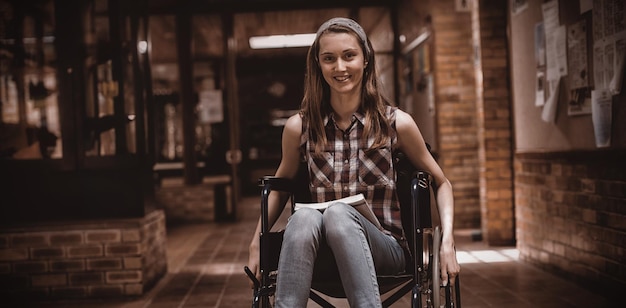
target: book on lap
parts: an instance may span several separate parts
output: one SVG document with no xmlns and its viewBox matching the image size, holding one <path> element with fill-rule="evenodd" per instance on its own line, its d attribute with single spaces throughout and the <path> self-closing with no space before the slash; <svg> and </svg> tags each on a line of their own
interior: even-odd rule
<svg viewBox="0 0 626 308">
<path fill-rule="evenodd" d="M 340 202 L 348 204 L 353 206 L 362 215 L 375 225 L 378 229 L 382 230 L 380 223 L 374 214 L 362 193 L 356 195 L 338 199 L 324 202 L 314 203 L 295 203 L 294 212 L 302 208 L 310 208 L 319 210 L 323 211 L 329 206 L 334 203 Z"/>
</svg>

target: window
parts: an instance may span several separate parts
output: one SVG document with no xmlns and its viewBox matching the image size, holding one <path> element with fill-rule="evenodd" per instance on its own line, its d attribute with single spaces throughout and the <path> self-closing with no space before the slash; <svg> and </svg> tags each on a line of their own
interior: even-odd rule
<svg viewBox="0 0 626 308">
<path fill-rule="evenodd" d="M 38 5 L 22 4 L 23 14 L 19 14 L 17 8 L 10 2 L 1 2 L 0 7 L 1 22 L 0 56 L 0 159 L 58 159 L 62 157 L 61 127 L 60 123 L 57 86 L 56 50 L 54 46 L 55 36 L 54 11 L 52 1 L 44 1 Z"/>
</svg>

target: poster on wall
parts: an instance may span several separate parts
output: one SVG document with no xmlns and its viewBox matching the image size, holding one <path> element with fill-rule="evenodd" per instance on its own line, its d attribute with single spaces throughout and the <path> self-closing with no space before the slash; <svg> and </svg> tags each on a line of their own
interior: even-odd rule
<svg viewBox="0 0 626 308">
<path fill-rule="evenodd" d="M 614 95 L 621 93 L 621 87 L 624 71 L 624 64 L 626 60 L 626 14 L 624 0 L 595 0 L 593 3 L 593 15 L 592 19 L 593 27 L 593 69 L 594 85 L 595 89 L 607 89 Z"/>
<path fill-rule="evenodd" d="M 592 110 L 592 103 L 590 93 L 590 88 L 583 88 L 571 91 L 570 98 L 568 105 L 568 116 L 586 115 L 591 114 Z"/>
<path fill-rule="evenodd" d="M 569 81 L 570 89 L 577 89 L 586 88 L 591 86 L 590 82 L 588 60 L 588 31 L 589 27 L 587 18 L 582 18 L 582 19 L 568 26 L 567 37 L 567 42 Z"/>
<path fill-rule="evenodd" d="M 568 115 L 571 116 L 591 114 L 591 105 L 590 86 L 591 88 L 589 61 L 589 49 L 590 27 L 591 19 L 590 14 L 584 14 L 580 20 L 568 25 L 567 30 L 568 74 L 570 94 L 568 105 Z"/>
<path fill-rule="evenodd" d="M 204 124 L 219 123 L 224 121 L 224 115 L 222 95 L 222 90 L 204 90 L 199 93 L 199 101 L 197 107 L 198 109 L 199 121 Z"/>
</svg>

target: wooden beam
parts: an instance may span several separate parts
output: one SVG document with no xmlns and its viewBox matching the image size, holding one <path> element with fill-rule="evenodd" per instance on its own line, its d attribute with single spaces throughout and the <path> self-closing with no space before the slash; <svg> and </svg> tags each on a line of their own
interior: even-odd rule
<svg viewBox="0 0 626 308">
<path fill-rule="evenodd" d="M 341 1 L 331 0 L 306 1 L 284 0 L 233 0 L 211 1 L 197 1 L 192 4 L 186 1 L 185 2 L 173 0 L 162 0 L 160 1 L 150 1 L 148 9 L 150 14 L 172 14 L 172 12 L 177 12 L 186 11 L 190 13 L 200 14 L 230 12 L 233 13 L 271 11 L 304 10 L 363 7 L 379 6 L 384 7 L 395 6 L 399 0 L 345 0 Z"/>
</svg>

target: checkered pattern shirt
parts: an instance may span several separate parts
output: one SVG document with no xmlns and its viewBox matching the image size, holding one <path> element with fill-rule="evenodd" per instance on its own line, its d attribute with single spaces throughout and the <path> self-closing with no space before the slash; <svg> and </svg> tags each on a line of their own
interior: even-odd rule
<svg viewBox="0 0 626 308">
<path fill-rule="evenodd" d="M 388 144 L 378 149 L 368 151 L 374 140 L 373 136 L 362 138 L 365 118 L 363 114 L 358 112 L 353 115 L 351 125 L 344 131 L 338 127 L 332 114 L 324 118 L 324 123 L 328 142 L 319 157 L 314 154 L 314 145 L 307 141 L 309 135 L 307 126 L 303 127 L 302 142 L 302 149 L 309 168 L 311 197 L 313 202 L 323 202 L 363 193 L 374 213 L 385 230 L 398 238 L 403 238 L 400 210 L 396 192 L 395 174 L 393 169 L 392 146 L 397 140 L 395 128 L 395 107 L 387 107 L 386 114 L 392 128 Z"/>
</svg>

